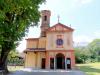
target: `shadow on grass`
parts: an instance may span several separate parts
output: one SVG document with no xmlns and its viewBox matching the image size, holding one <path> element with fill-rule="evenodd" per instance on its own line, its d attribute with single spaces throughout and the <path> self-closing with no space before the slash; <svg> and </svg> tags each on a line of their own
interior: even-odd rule
<svg viewBox="0 0 100 75">
<path fill-rule="evenodd" d="M 81 68 L 79 69 L 85 72 L 93 72 L 100 73 L 100 69 L 93 68 L 90 66 L 77 66 Z"/>
</svg>

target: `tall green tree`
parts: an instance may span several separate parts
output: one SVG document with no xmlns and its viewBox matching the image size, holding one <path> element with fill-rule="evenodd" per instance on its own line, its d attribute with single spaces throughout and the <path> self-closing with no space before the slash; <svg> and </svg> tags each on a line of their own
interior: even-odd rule
<svg viewBox="0 0 100 75">
<path fill-rule="evenodd" d="M 7 72 L 8 72 L 7 67 L 7 62 L 6 62 L 8 54 L 9 54 L 9 52 L 15 48 L 18 42 L 19 41 L 23 38 L 21 37 L 24 37 L 27 32 L 29 27 L 32 26 L 38 25 L 37 24 L 39 20 L 40 14 L 40 13 L 38 9 L 41 3 L 42 5 L 42 3 L 46 1 L 44 0 L 0 0 L 0 69 L 2 69 L 6 71 Z"/>
<path fill-rule="evenodd" d="M 88 49 L 90 50 L 91 54 L 91 59 L 97 59 L 97 61 L 100 61 L 100 39 L 95 39 L 90 43 L 88 45 Z"/>
<path fill-rule="evenodd" d="M 86 63 L 86 62 L 89 58 L 91 55 L 91 53 L 87 47 L 76 47 L 75 49 L 75 53 L 76 63 Z"/>
</svg>

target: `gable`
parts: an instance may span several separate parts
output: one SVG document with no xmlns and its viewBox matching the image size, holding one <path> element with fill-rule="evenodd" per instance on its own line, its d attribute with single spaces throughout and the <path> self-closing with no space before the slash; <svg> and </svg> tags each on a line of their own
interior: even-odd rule
<svg viewBox="0 0 100 75">
<path fill-rule="evenodd" d="M 73 28 L 67 26 L 60 23 L 57 24 L 51 27 L 46 31 L 48 31 L 52 32 L 53 31 L 73 31 L 75 29 L 71 29 Z"/>
</svg>

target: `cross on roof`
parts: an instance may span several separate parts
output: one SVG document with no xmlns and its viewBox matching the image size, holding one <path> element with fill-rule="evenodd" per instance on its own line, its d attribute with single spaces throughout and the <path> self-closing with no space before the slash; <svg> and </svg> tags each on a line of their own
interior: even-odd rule
<svg viewBox="0 0 100 75">
<path fill-rule="evenodd" d="M 58 24 L 59 22 L 60 16 L 58 14 Z"/>
</svg>

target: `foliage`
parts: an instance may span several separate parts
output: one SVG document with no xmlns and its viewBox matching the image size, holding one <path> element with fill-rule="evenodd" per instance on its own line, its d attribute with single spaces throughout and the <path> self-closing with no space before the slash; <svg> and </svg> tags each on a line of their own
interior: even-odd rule
<svg viewBox="0 0 100 75">
<path fill-rule="evenodd" d="M 13 50 L 9 53 L 8 58 L 8 65 L 18 65 L 16 66 L 20 65 L 24 65 L 24 58 L 20 56 L 20 52 L 19 54 L 16 50 Z"/>
<path fill-rule="evenodd" d="M 86 46 L 84 47 L 76 47 L 75 49 L 76 63 L 85 63 L 89 62 L 87 63 L 91 62 L 95 62 L 100 61 L 100 39 L 96 39 L 94 40 Z"/>
<path fill-rule="evenodd" d="M 38 10 L 39 6 L 39 4 L 40 4 L 45 0 L 0 0 L 0 37 L 1 35 L 0 40 L 1 38 L 0 42 L 4 43 L 2 42 L 6 41 L 8 42 L 12 41 L 17 41 L 21 40 L 24 35 L 25 37 L 25 32 L 27 32 L 29 27 L 29 26 L 33 25 L 37 25 L 37 24 L 39 20 L 40 14 Z M 17 42 L 13 42 L 15 43 Z"/>
<path fill-rule="evenodd" d="M 43 3 L 46 0 L 0 0 L 0 48 L 1 46 L 0 51 L 0 67 L 3 69 L 7 70 L 6 61 L 8 55 L 10 51 L 14 49 L 18 44 L 18 40 L 19 42 L 22 38 L 23 37 L 25 36 L 28 31 L 28 29 L 30 26 L 34 26 L 38 24 L 39 19 L 40 15 L 40 12 L 38 11 L 39 5 Z"/>
<path fill-rule="evenodd" d="M 92 56 L 91 54 L 91 59 L 95 59 L 95 57 L 97 61 L 100 61 L 100 39 L 97 39 L 93 40 L 88 46 L 89 51 L 90 49 Z"/>
<path fill-rule="evenodd" d="M 91 55 L 90 51 L 86 48 L 84 47 L 79 47 L 75 49 L 75 51 L 76 63 L 86 63 L 86 62 L 89 58 Z"/>
<path fill-rule="evenodd" d="M 19 53 L 15 50 L 14 50 L 10 51 L 10 52 L 8 56 L 8 60 L 12 60 L 10 59 L 13 58 L 17 56 L 18 56 Z"/>
</svg>

